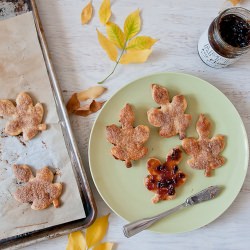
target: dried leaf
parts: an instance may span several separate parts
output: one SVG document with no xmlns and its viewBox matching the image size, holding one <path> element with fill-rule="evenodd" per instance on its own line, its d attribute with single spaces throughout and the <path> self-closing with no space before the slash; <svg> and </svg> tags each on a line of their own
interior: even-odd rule
<svg viewBox="0 0 250 250">
<path fill-rule="evenodd" d="M 106 30 L 109 40 L 115 44 L 118 48 L 122 49 L 124 47 L 125 43 L 125 37 L 123 32 L 117 24 L 110 22 L 106 24 Z"/>
<path fill-rule="evenodd" d="M 151 53 L 152 53 L 152 50 L 150 49 L 146 49 L 144 50 L 135 50 L 129 51 L 121 57 L 120 63 L 122 64 L 137 63 L 142 63 L 146 61 Z"/>
<path fill-rule="evenodd" d="M 80 103 L 79 101 L 76 93 L 74 93 L 69 100 L 66 106 L 66 107 L 68 114 L 74 113 L 73 112 L 73 111 L 78 109 L 79 107 L 80 109 Z"/>
<path fill-rule="evenodd" d="M 152 38 L 148 36 L 139 36 L 137 37 L 136 37 L 129 42 L 126 48 L 126 50 L 139 50 L 150 49 L 157 41 L 157 40 Z"/>
<path fill-rule="evenodd" d="M 89 89 L 82 91 L 78 93 L 77 92 L 77 97 L 79 101 L 85 101 L 89 99 L 94 99 L 98 97 L 103 94 L 106 90 L 106 88 L 99 86 L 93 86 L 95 87 L 90 87 Z M 78 109 L 80 106 L 79 104 L 79 106 Z"/>
<path fill-rule="evenodd" d="M 109 214 L 101 217 L 97 219 L 96 220 L 91 226 L 87 228 L 86 233 L 86 237 L 87 247 L 89 248 L 95 245 L 101 241 L 104 237 L 106 234 L 108 227 L 108 220 Z"/>
<path fill-rule="evenodd" d="M 86 242 L 83 232 L 79 231 L 71 233 L 70 232 L 68 239 L 68 243 L 66 249 L 67 250 L 86 250 Z"/>
<path fill-rule="evenodd" d="M 100 32 L 99 32 L 97 28 L 98 40 L 99 42 L 102 47 L 106 52 L 109 57 L 112 61 L 116 61 L 118 55 L 118 51 L 115 45 L 109 40 Z"/>
<path fill-rule="evenodd" d="M 93 113 L 89 110 L 85 110 L 81 108 L 77 109 L 79 110 L 74 111 L 74 114 L 80 116 L 86 117 L 90 115 L 91 114 Z"/>
<path fill-rule="evenodd" d="M 141 11 L 137 10 L 133 12 L 126 18 L 126 19 L 124 23 L 124 31 L 126 40 L 128 40 L 135 36 L 140 30 L 141 26 L 140 12 Z"/>
<path fill-rule="evenodd" d="M 102 243 L 92 248 L 94 249 L 91 250 L 112 250 L 112 248 L 114 244 L 110 242 L 105 242 L 103 243 Z"/>
<path fill-rule="evenodd" d="M 93 100 L 90 105 L 90 110 L 93 114 L 94 113 L 101 109 L 105 102 L 106 101 L 100 102 Z"/>
<path fill-rule="evenodd" d="M 228 0 L 235 6 L 241 2 L 241 0 Z"/>
<path fill-rule="evenodd" d="M 83 9 L 81 15 L 81 21 L 83 25 L 89 23 L 89 21 L 90 21 L 92 17 L 93 9 L 92 2 L 90 1 Z"/>
<path fill-rule="evenodd" d="M 94 100 L 89 104 L 84 106 L 80 107 L 80 101 L 84 101 L 89 99 L 93 99 L 99 97 L 105 90 L 106 92 L 106 88 L 99 86 L 95 86 L 88 89 L 78 93 L 74 93 L 69 100 L 66 106 L 67 110 L 69 114 L 74 113 L 81 116 L 86 116 L 93 113 L 97 111 L 103 106 L 104 102 L 98 102 Z"/>
<path fill-rule="evenodd" d="M 100 7 L 99 12 L 99 18 L 101 23 L 105 25 L 109 20 L 111 16 L 110 0 L 103 0 L 103 1 Z"/>
<path fill-rule="evenodd" d="M 83 116 L 85 117 L 100 110 L 105 102 L 99 102 L 94 100 L 89 104 L 87 104 L 81 107 L 74 111 L 74 115 L 75 114 L 79 116 Z"/>
</svg>

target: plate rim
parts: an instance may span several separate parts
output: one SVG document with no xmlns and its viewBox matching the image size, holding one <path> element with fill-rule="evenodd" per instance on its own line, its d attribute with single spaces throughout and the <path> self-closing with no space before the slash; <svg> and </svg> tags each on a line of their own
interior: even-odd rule
<svg viewBox="0 0 250 250">
<path fill-rule="evenodd" d="M 88 153 L 89 167 L 92 179 L 97 190 L 102 199 L 109 208 L 117 215 L 124 220 L 131 222 L 131 221 L 125 218 L 120 214 L 113 209 L 111 205 L 107 202 L 97 184 L 93 173 L 90 158 L 91 144 L 93 136 L 94 129 L 97 123 L 98 119 L 101 114 L 102 110 L 112 99 L 115 96 L 121 91 L 131 85 L 138 81 L 142 80 L 146 78 L 151 77 L 162 75 L 177 75 L 190 77 L 203 82 L 204 84 L 209 86 L 224 96 L 224 97 L 232 106 L 232 107 L 238 116 L 242 130 L 244 134 L 244 144 L 246 144 L 246 148 L 249 148 L 249 141 L 245 126 L 243 121 L 236 107 L 224 93 L 219 89 L 209 82 L 199 77 L 187 73 L 168 71 L 164 72 L 159 72 L 142 76 L 131 81 L 126 84 L 113 93 L 111 97 L 105 103 L 96 118 L 91 129 L 88 146 Z M 163 232 L 156 229 L 152 229 L 150 228 L 146 230 L 162 234 L 177 234 L 189 232 L 196 230 L 205 226 L 209 224 L 219 218 L 222 214 L 226 212 L 233 203 L 239 194 L 243 185 L 245 181 L 249 166 L 249 150 L 247 150 L 246 161 L 246 165 L 244 175 L 242 179 L 242 183 L 238 184 L 238 189 L 235 191 L 231 201 L 226 208 L 219 213 L 216 217 L 210 220 L 206 223 L 195 228 L 188 230 L 183 230 L 179 232 Z"/>
</svg>

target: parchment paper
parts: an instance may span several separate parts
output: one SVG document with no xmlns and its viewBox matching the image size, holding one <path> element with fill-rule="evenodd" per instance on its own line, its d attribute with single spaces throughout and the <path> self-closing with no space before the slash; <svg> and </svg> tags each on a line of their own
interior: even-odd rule
<svg viewBox="0 0 250 250">
<path fill-rule="evenodd" d="M 41 102 L 45 110 L 44 122 L 48 125 L 48 129 L 40 133 L 33 139 L 28 142 L 24 142 L 21 136 L 14 137 L 8 136 L 4 133 L 4 128 L 6 123 L 6 119 L 0 119 L 0 229 L 0 239 L 52 226 L 86 217 L 70 161 L 64 141 L 49 80 L 36 32 L 32 13 L 30 12 L 13 18 L 0 22 L 0 99 L 10 99 L 15 100 L 18 93 L 22 91 L 28 92 L 32 96 L 34 103 Z M 35 170 L 48 165 L 55 174 L 55 181 L 63 183 L 63 193 L 61 197 L 61 206 L 57 209 L 51 206 L 47 209 L 39 211 L 35 211 L 30 208 L 30 204 L 23 204 L 16 201 L 12 195 L 21 184 L 17 182 L 13 174 L 12 169 L 12 164 L 26 164 L 31 166 L 35 175 Z"/>
</svg>

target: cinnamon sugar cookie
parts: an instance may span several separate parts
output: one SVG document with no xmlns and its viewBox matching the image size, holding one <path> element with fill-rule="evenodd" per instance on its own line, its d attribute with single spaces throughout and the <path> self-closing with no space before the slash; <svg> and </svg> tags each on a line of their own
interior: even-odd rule
<svg viewBox="0 0 250 250">
<path fill-rule="evenodd" d="M 107 140 L 115 146 L 111 150 L 112 155 L 117 159 L 124 161 L 128 168 L 132 166 L 132 161 L 138 160 L 147 155 L 148 149 L 142 145 L 148 140 L 149 136 L 149 131 L 150 133 L 148 126 L 140 125 L 134 128 L 133 126 L 135 119 L 134 113 L 130 104 L 126 104 L 124 108 L 120 111 L 120 119 L 121 127 L 116 126 L 118 125 L 113 124 L 106 127 L 106 132 Z"/>
<path fill-rule="evenodd" d="M 192 157 L 187 161 L 187 162 L 190 167 L 201 170 L 205 170 L 205 176 L 211 176 L 213 170 L 221 166 L 225 163 L 225 159 L 220 154 L 223 150 L 225 146 L 225 137 L 222 135 L 217 135 L 211 138 L 209 136 L 211 129 L 211 124 L 208 118 L 204 114 L 200 114 L 196 127 L 199 137 L 198 139 L 194 138 L 185 138 L 182 142 L 182 146 L 186 153 Z"/>
<path fill-rule="evenodd" d="M 25 141 L 32 139 L 39 131 L 46 130 L 46 124 L 41 124 L 43 117 L 44 111 L 41 103 L 37 103 L 34 107 L 31 97 L 27 93 L 23 92 L 18 95 L 16 101 L 16 106 L 9 100 L 0 100 L 0 116 L 11 117 L 11 120 L 6 124 L 5 129 L 5 133 L 12 136 L 18 135 L 23 133 L 23 137 Z"/>
<path fill-rule="evenodd" d="M 160 136 L 168 138 L 179 134 L 180 139 L 185 138 L 185 132 L 190 124 L 191 120 L 191 114 L 184 114 L 187 107 L 187 103 L 185 97 L 182 95 L 178 95 L 173 97 L 171 102 L 170 102 L 168 90 L 161 86 L 156 84 L 152 84 L 152 96 L 156 103 L 161 106 L 158 108 L 152 108 L 147 112 L 148 118 L 149 123 L 154 126 L 159 128 L 159 134 Z"/>
<path fill-rule="evenodd" d="M 55 208 L 60 206 L 59 198 L 62 192 L 62 183 L 53 183 L 54 175 L 51 170 L 47 167 L 45 167 L 40 170 L 38 170 L 35 178 L 33 175 L 30 168 L 26 165 L 14 165 L 13 168 L 14 174 L 18 181 L 27 183 L 23 187 L 18 188 L 14 194 L 14 198 L 18 201 L 22 203 L 32 203 L 31 208 L 35 210 L 41 210 L 47 208 L 52 202 Z"/>
</svg>

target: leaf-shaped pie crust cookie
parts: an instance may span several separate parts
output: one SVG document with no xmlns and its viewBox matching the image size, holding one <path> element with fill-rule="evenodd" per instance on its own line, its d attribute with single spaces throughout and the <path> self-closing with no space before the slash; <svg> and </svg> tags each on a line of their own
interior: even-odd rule
<svg viewBox="0 0 250 250">
<path fill-rule="evenodd" d="M 141 159 L 143 157 L 148 153 L 148 149 L 142 145 L 148 140 L 149 136 L 149 131 L 150 133 L 148 126 L 140 125 L 134 128 L 133 126 L 135 119 L 134 113 L 131 106 L 127 103 L 120 113 L 120 118 L 119 122 L 121 123 L 121 127 L 116 126 L 118 125 L 113 124 L 106 127 L 106 132 L 107 140 L 115 146 L 111 150 L 112 155 L 117 159 L 125 161 L 126 167 L 132 167 L 132 161 Z"/>
<path fill-rule="evenodd" d="M 198 121 L 196 125 L 196 129 L 199 136 L 199 139 L 193 138 L 185 138 L 182 142 L 182 146 L 186 153 L 192 157 L 187 161 L 187 162 L 190 167 L 201 170 L 205 170 L 205 176 L 211 176 L 212 170 L 221 166 L 225 163 L 225 159 L 220 154 L 223 150 L 225 146 L 225 137 L 222 135 L 217 135 L 211 138 L 209 136 L 211 129 L 211 124 L 208 118 L 204 114 L 200 114 Z"/>
<path fill-rule="evenodd" d="M 166 158 L 166 162 L 162 164 L 160 160 L 156 158 L 152 158 L 148 160 L 147 164 L 147 168 L 149 173 L 149 175 L 145 178 L 144 183 L 148 190 L 156 193 L 152 200 L 153 203 L 156 203 L 162 200 L 173 200 L 176 196 L 175 188 L 185 183 L 187 178 L 185 174 L 181 171 L 179 169 L 178 165 L 182 158 L 182 152 L 178 146 L 169 152 Z"/>
<path fill-rule="evenodd" d="M 152 84 L 152 96 L 155 102 L 161 106 L 158 108 L 154 108 L 150 109 L 147 113 L 148 117 L 148 120 L 150 124 L 156 127 L 160 127 L 159 132 L 160 136 L 168 138 L 174 136 L 178 134 L 181 140 L 185 137 L 185 132 L 190 124 L 191 120 L 191 115 L 184 113 L 187 107 L 187 103 L 185 97 L 182 95 L 178 95 L 173 97 L 172 102 L 170 102 L 168 91 L 167 89 L 163 87 L 156 84 Z"/>
<path fill-rule="evenodd" d="M 41 124 L 43 117 L 44 112 L 42 104 L 38 103 L 34 106 L 31 98 L 26 92 L 21 92 L 17 97 L 16 102 L 16 106 L 9 100 L 0 100 L 0 116 L 11 117 L 11 120 L 6 124 L 5 128 L 5 132 L 9 135 L 14 136 L 23 133 L 23 137 L 26 142 L 31 139 L 37 134 L 39 130 L 46 130 L 46 124 Z"/>
<path fill-rule="evenodd" d="M 53 203 L 54 207 L 58 208 L 60 205 L 59 198 L 62 192 L 62 183 L 53 183 L 54 175 L 51 170 L 47 166 L 37 171 L 36 177 L 34 177 L 31 170 L 29 166 L 25 165 L 14 165 L 13 168 L 14 173 L 17 180 L 23 182 L 27 182 L 23 187 L 18 188 L 14 194 L 14 198 L 18 201 L 22 203 L 32 203 L 31 208 L 34 210 L 40 210 L 44 209 L 48 207 Z"/>
</svg>

